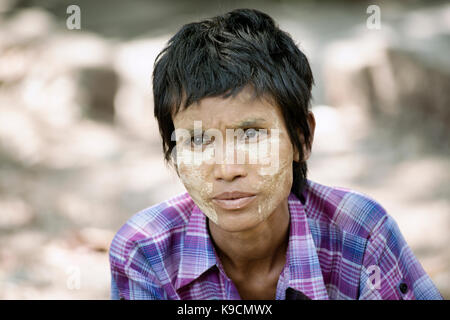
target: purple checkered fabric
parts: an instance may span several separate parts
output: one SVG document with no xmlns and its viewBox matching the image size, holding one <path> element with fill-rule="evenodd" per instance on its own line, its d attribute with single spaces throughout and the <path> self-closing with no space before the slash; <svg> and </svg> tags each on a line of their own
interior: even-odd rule
<svg viewBox="0 0 450 320">
<path fill-rule="evenodd" d="M 276 298 L 281 300 L 296 297 L 307 299 L 441 299 L 441 295 L 414 255 L 401 234 L 396 223 L 377 202 L 367 196 L 348 189 L 329 187 L 308 180 L 303 196 L 305 200 L 303 204 L 292 192 L 288 198 L 290 217 L 290 233 L 285 266 L 278 280 Z M 207 227 L 207 218 L 195 204 L 188 193 L 183 193 L 161 203 L 145 209 L 131 217 L 115 236 L 109 251 L 111 271 L 111 299 L 235 299 L 241 299 L 232 281 L 226 274 L 217 255 Z"/>
</svg>

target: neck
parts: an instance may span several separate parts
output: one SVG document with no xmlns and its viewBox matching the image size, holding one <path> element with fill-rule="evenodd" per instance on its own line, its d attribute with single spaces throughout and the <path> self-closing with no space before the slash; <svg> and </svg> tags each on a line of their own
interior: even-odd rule
<svg viewBox="0 0 450 320">
<path fill-rule="evenodd" d="M 229 232 L 222 229 L 209 220 L 210 232 L 220 259 L 225 269 L 231 269 L 235 272 L 252 275 L 256 272 L 268 273 L 275 268 L 279 267 L 280 261 L 284 265 L 289 235 L 289 223 L 290 219 L 287 198 L 268 218 L 251 229 L 240 232 Z"/>
</svg>

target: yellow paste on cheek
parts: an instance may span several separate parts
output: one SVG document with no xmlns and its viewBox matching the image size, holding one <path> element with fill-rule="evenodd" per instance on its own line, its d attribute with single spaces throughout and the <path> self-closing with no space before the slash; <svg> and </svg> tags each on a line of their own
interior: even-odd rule
<svg viewBox="0 0 450 320">
<path fill-rule="evenodd" d="M 268 148 L 255 149 L 254 146 L 250 146 L 245 144 L 237 144 L 236 151 L 245 153 L 245 166 L 249 163 L 250 158 L 249 156 L 250 152 L 257 152 L 257 163 L 251 165 L 257 167 L 256 183 L 251 189 L 259 194 L 258 211 L 258 217 L 261 222 L 271 215 L 289 193 L 293 182 L 292 169 L 292 164 L 293 160 L 292 149 L 286 147 L 280 138 L 283 132 L 280 128 L 279 120 L 275 111 L 271 110 L 275 122 L 273 128 L 279 130 L 279 136 L 270 136 Z M 181 148 L 178 163 L 180 177 L 184 185 L 195 203 L 206 216 L 218 225 L 218 215 L 211 200 L 213 193 L 213 183 L 207 181 L 207 175 L 202 168 L 205 164 L 214 164 L 215 159 L 213 149 L 208 149 L 204 151 L 198 150 L 193 151 L 188 149 Z M 273 157 L 274 152 L 278 152 L 278 160 L 273 163 Z M 283 154 L 288 154 L 287 159 L 282 159 Z M 273 146 L 279 150 L 272 150 Z M 236 154 L 235 161 L 239 158 Z M 275 139 L 273 144 L 271 139 Z"/>
<path fill-rule="evenodd" d="M 214 206 L 211 202 L 212 195 L 213 191 L 213 182 L 207 182 L 206 174 L 202 172 L 201 168 L 201 164 L 196 164 L 192 163 L 179 163 L 179 171 L 180 177 L 185 187 L 189 193 L 194 202 L 207 217 L 217 224 L 218 220 L 218 216 L 215 210 Z M 183 157 L 189 157 L 188 153 L 193 153 L 189 151 L 183 151 Z"/>
<path fill-rule="evenodd" d="M 280 202 L 284 199 L 286 194 L 289 194 L 293 179 L 292 174 L 292 162 L 286 161 L 279 165 L 279 169 L 274 173 L 269 175 L 260 175 L 262 179 L 258 183 L 258 190 L 261 190 L 264 196 L 260 197 L 260 201 L 258 205 L 258 216 L 261 221 L 265 220 L 280 204 Z M 265 168 L 259 168 L 258 172 L 264 169 Z"/>
<path fill-rule="evenodd" d="M 279 130 L 278 135 L 274 135 L 270 137 L 271 141 L 269 149 L 262 148 L 263 152 L 259 152 L 258 157 L 258 163 L 269 163 L 269 165 L 259 165 L 257 172 L 260 179 L 257 185 L 257 189 L 261 191 L 263 195 L 258 204 L 258 215 L 261 222 L 271 215 L 289 193 L 293 182 L 292 166 L 293 160 L 293 154 L 292 149 L 287 146 L 285 141 L 281 138 L 284 132 L 281 128 L 278 118 L 275 111 L 271 110 L 272 115 L 272 119 L 275 119 L 274 128 Z M 290 142 L 289 137 L 285 136 L 285 139 Z M 279 158 L 274 160 L 274 155 Z M 287 156 L 287 160 L 282 158 Z"/>
</svg>

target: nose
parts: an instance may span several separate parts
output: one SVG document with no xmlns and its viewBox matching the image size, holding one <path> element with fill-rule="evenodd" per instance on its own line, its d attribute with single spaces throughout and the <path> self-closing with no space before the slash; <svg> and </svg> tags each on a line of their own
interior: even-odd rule
<svg viewBox="0 0 450 320">
<path fill-rule="evenodd" d="M 214 173 L 215 179 L 230 182 L 240 177 L 246 177 L 247 175 L 246 168 L 245 170 L 245 165 L 239 164 L 229 164 L 223 163 L 225 164 L 216 164 L 214 168 Z"/>
<path fill-rule="evenodd" d="M 247 157 L 245 152 L 238 150 L 233 139 L 233 144 L 231 149 L 227 149 L 231 146 L 223 142 L 219 147 L 222 155 L 219 155 L 219 161 L 215 163 L 214 168 L 214 176 L 216 180 L 220 180 L 230 182 L 240 177 L 246 177 L 248 173 L 247 172 L 247 166 L 245 165 Z"/>
</svg>

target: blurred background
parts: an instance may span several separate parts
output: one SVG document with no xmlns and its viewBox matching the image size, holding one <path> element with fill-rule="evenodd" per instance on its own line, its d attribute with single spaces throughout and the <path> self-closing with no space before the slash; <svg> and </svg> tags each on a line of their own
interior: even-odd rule
<svg viewBox="0 0 450 320">
<path fill-rule="evenodd" d="M 185 191 L 174 172 L 165 166 L 158 129 L 153 116 L 151 76 L 154 59 L 166 42 L 183 24 L 219 14 L 238 7 L 256 8 L 268 13 L 291 35 L 310 60 L 316 82 L 313 105 L 317 126 L 312 157 L 309 162 L 309 178 L 322 184 L 352 188 L 375 198 L 394 217 L 411 248 L 446 299 L 450 299 L 450 162 L 450 4 L 445 1 L 217 1 L 210 0 L 176 1 L 112 0 L 108 1 L 0 0 L 0 299 L 109 299 L 110 278 L 108 249 L 115 232 L 136 212 Z M 80 29 L 69 29 L 77 23 L 68 7 L 74 4 L 80 8 Z"/>
</svg>

